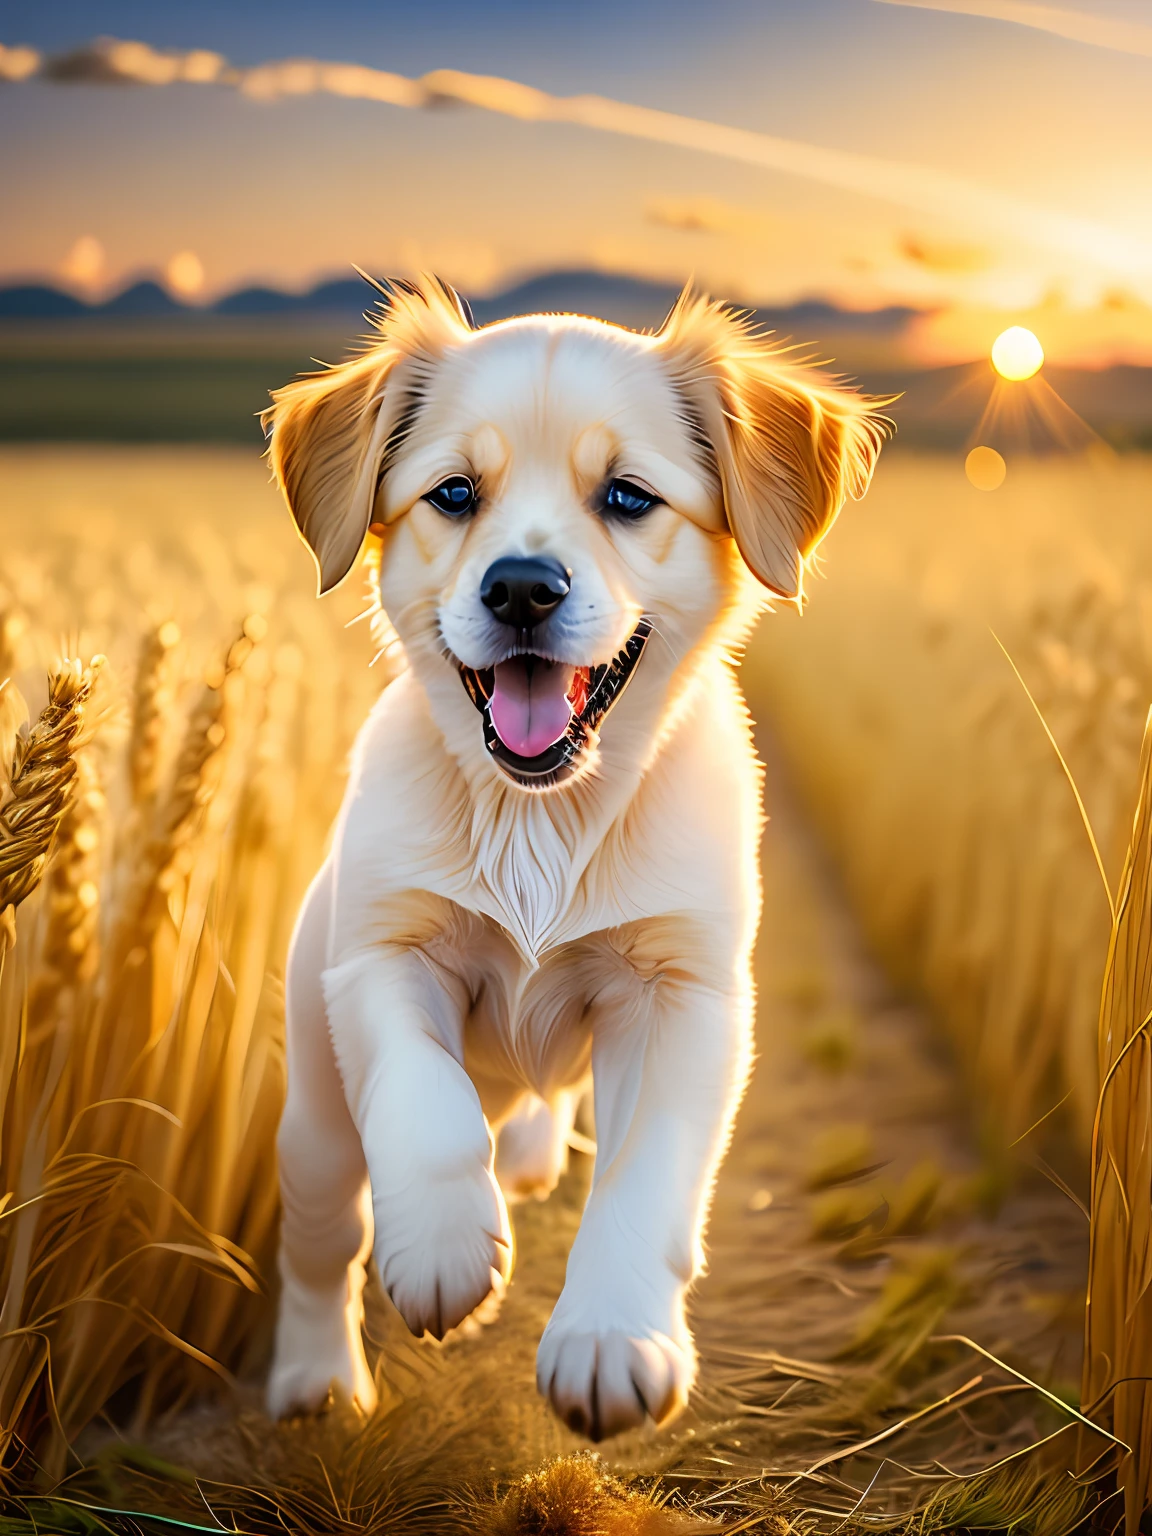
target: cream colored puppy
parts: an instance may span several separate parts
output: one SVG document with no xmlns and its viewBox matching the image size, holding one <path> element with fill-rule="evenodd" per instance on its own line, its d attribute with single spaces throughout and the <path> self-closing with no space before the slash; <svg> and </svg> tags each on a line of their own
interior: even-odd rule
<svg viewBox="0 0 1152 1536">
<path fill-rule="evenodd" d="M 676 1411 L 692 1386 L 695 1362 L 684 1297 L 702 1262 L 709 1195 L 750 1066 L 753 995 L 749 961 L 759 914 L 760 779 L 732 660 L 769 593 L 798 599 L 804 565 L 847 497 L 864 493 L 885 429 L 869 401 L 779 354 L 729 311 L 686 294 L 655 336 L 571 316 L 533 316 L 474 330 L 452 291 L 428 281 L 398 286 L 363 356 L 280 390 L 270 411 L 272 465 L 327 591 L 352 570 L 370 528 L 381 537 L 380 594 L 407 660 L 361 731 L 331 854 L 300 912 L 288 974 L 288 1097 L 280 1133 L 282 1295 L 268 1401 L 275 1415 L 318 1409 L 334 1386 L 369 1411 L 376 1399 L 361 1340 L 363 1269 L 373 1253 L 383 1285 L 413 1333 L 443 1336 L 507 1283 L 513 1260 L 506 1201 L 551 1190 L 563 1168 L 575 1103 L 592 1079 L 597 1145 L 593 1183 L 560 1296 L 538 1350 L 538 1386 L 570 1426 L 595 1439 Z"/>
</svg>

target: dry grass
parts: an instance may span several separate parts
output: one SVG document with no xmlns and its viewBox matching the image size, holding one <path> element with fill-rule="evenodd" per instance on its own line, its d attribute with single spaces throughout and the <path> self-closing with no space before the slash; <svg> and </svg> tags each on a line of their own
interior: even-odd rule
<svg viewBox="0 0 1152 1536">
<path fill-rule="evenodd" d="M 657 1502 L 648 1490 L 632 1487 L 605 1472 L 593 1456 L 581 1455 L 557 1459 L 517 1480 L 495 1504 L 479 1505 L 475 1528 L 479 1536 L 674 1536 L 721 1530 L 717 1521 L 703 1520 Z"/>
</svg>

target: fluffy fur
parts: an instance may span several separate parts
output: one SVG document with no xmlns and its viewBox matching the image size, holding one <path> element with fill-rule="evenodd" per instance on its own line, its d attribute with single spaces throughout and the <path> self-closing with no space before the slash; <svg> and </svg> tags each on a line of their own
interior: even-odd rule
<svg viewBox="0 0 1152 1536">
<path fill-rule="evenodd" d="M 593 1083 L 598 1151 L 592 1188 L 560 1298 L 538 1349 L 538 1384 L 567 1422 L 595 1439 L 671 1414 L 685 1401 L 695 1370 L 684 1295 L 704 1263 L 703 1237 L 710 1192 L 749 1068 L 752 1006 L 750 956 L 758 918 L 759 774 L 731 661 L 770 592 L 799 601 L 804 566 L 848 495 L 863 494 L 884 433 L 873 403 L 774 350 L 728 310 L 686 294 L 655 336 L 570 316 L 535 316 L 474 330 L 452 291 L 428 281 L 396 288 L 362 357 L 280 390 L 269 413 L 272 465 L 327 591 L 351 570 L 370 528 L 381 537 L 380 599 L 402 642 L 407 666 L 381 698 L 361 733 L 332 850 L 301 911 L 288 976 L 289 1091 L 278 1143 L 283 1197 L 282 1295 L 268 1404 L 276 1414 L 317 1409 L 334 1386 L 369 1411 L 376 1399 L 361 1340 L 361 1296 L 368 1255 L 410 1329 L 440 1337 L 500 1293 L 513 1267 L 506 1201 L 555 1187 L 580 1092 Z M 654 628 L 633 678 L 563 783 L 541 793 L 512 780 L 493 762 L 459 668 L 487 668 L 507 654 L 507 631 L 479 601 L 482 573 L 503 555 L 550 555 L 571 572 L 572 594 L 534 634 L 541 653 L 574 666 L 608 663 L 645 618 Z M 631 523 L 597 511 L 603 486 L 619 475 L 650 485 L 661 501 Z M 451 474 L 469 475 L 480 493 L 475 514 L 452 520 L 423 498 Z"/>
</svg>

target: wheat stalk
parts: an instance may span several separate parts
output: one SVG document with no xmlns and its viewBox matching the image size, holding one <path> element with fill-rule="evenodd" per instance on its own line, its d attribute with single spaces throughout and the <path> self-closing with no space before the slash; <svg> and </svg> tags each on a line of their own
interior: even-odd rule
<svg viewBox="0 0 1152 1536">
<path fill-rule="evenodd" d="M 225 749 L 229 733 L 230 687 L 252 653 L 255 644 L 243 628 L 221 664 L 211 667 L 190 714 L 172 772 L 168 793 L 157 800 L 141 849 L 132 849 L 127 891 L 120 902 L 112 945 L 116 970 L 127 956 L 144 952 L 166 908 L 178 923 L 182 907 L 181 890 L 191 866 L 195 841 L 223 775 Z M 151 682 L 146 679 L 136 692 L 153 698 Z"/>
<path fill-rule="evenodd" d="M 87 725 L 86 711 L 102 658 L 85 667 L 78 661 L 63 660 L 49 676 L 49 700 L 31 729 L 17 740 L 4 806 L 0 812 L 0 966 L 15 937 L 15 909 L 30 896 L 40 882 L 60 828 L 73 803 L 78 751 Z M 48 1150 L 53 1100 L 69 1054 L 66 1030 L 50 1035 L 46 1061 L 33 1043 L 23 1042 L 17 1053 L 6 1040 L 3 1061 L 3 1101 L 8 1101 L 11 1071 L 24 1067 L 19 1085 L 35 1108 L 26 1121 L 17 1103 L 17 1124 L 22 1132 L 15 1190 L 20 1210 L 6 1246 L 3 1300 L 0 1310 L 0 1403 L 9 1399 L 22 1344 L 16 1329 L 32 1264 L 37 1214 L 25 1204 L 38 1190 Z"/>
<path fill-rule="evenodd" d="M 1121 878 L 1102 991 L 1098 1036 L 1100 1092 L 1092 1145 L 1092 1221 L 1086 1313 L 1083 1400 L 1088 1411 L 1102 1414 L 1114 1433 L 1129 1449 L 1118 1469 L 1128 1536 L 1137 1536 L 1141 1516 L 1152 1501 L 1152 1042 L 1149 1032 L 1152 1027 L 1152 717 L 1150 713 L 1143 742 L 1139 793 L 1129 848 Z"/>
<path fill-rule="evenodd" d="M 0 679 L 8 679 L 16 669 L 21 646 L 27 627 L 23 618 L 19 614 L 9 610 L 0 615 Z"/>
</svg>

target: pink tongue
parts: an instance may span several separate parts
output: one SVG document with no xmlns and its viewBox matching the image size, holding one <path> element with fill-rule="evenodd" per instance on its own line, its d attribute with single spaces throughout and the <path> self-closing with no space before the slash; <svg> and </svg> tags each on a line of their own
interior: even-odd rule
<svg viewBox="0 0 1152 1536">
<path fill-rule="evenodd" d="M 495 682 L 490 704 L 491 720 L 500 739 L 512 752 L 524 757 L 536 757 L 563 736 L 571 719 L 572 709 L 567 697 L 574 678 L 574 668 L 547 662 L 534 657 L 518 656 L 497 665 L 494 670 Z"/>
</svg>

